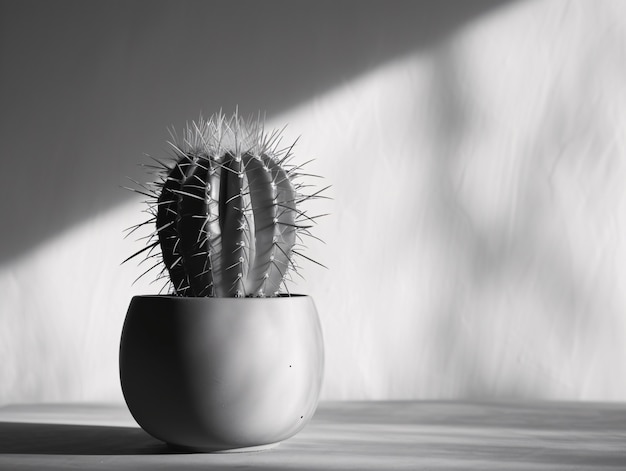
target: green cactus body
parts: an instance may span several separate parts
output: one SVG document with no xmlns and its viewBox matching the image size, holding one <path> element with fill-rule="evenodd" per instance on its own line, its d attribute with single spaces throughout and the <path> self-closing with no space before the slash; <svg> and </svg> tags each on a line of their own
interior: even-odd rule
<svg viewBox="0 0 626 471">
<path fill-rule="evenodd" d="M 162 259 L 168 272 L 175 294 L 183 296 L 214 296 L 219 297 L 274 296 L 280 291 L 289 270 L 294 267 L 293 256 L 298 230 L 310 227 L 299 225 L 297 221 L 304 214 L 295 207 L 299 199 L 298 186 L 293 183 L 293 175 L 282 167 L 290 152 L 276 151 L 277 133 L 266 137 L 259 122 L 245 122 L 236 115 L 229 120 L 220 114 L 207 121 L 201 120 L 188 127 L 182 141 L 171 143 L 175 153 L 176 164 L 168 169 L 161 183 L 155 210 L 158 240 L 161 247 Z"/>
</svg>

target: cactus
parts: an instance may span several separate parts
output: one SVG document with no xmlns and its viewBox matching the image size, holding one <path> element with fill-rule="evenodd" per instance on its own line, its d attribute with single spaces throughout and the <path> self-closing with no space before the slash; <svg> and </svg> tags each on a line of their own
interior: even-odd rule
<svg viewBox="0 0 626 471">
<path fill-rule="evenodd" d="M 146 251 L 149 258 L 156 258 L 158 262 L 145 272 L 162 265 L 160 277 L 169 277 L 173 294 L 180 296 L 241 297 L 261 297 L 278 295 L 287 288 L 286 281 L 291 272 L 297 272 L 296 255 L 311 260 L 299 250 L 302 236 L 311 236 L 309 229 L 316 218 L 299 209 L 300 203 L 311 198 L 319 198 L 322 191 L 307 195 L 302 194 L 303 185 L 297 182 L 302 166 L 290 165 L 292 146 L 279 150 L 281 131 L 266 134 L 261 119 L 243 120 L 236 112 L 230 119 L 220 112 L 207 120 L 201 118 L 187 126 L 181 140 L 174 132 L 170 142 L 174 155 L 173 166 L 155 159 L 158 179 L 153 188 L 141 185 L 141 190 L 132 189 L 149 197 L 150 221 L 130 228 L 131 232 L 148 223 L 156 223 L 156 229 L 149 239 L 147 246 L 126 259 L 126 261 Z M 154 253 L 158 245 L 162 253 Z"/>
</svg>

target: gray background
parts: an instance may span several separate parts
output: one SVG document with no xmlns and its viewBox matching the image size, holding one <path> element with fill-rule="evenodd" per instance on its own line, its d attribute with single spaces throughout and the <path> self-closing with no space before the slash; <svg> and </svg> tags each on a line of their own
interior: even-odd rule
<svg viewBox="0 0 626 471">
<path fill-rule="evenodd" d="M 626 399 L 626 331 L 622 282 L 626 275 L 624 242 L 624 124 L 626 120 L 625 6 L 621 1 L 518 1 L 457 2 L 117 1 L 0 1 L 0 213 L 2 217 L 0 260 L 0 403 L 61 400 L 120 400 L 116 357 L 121 325 L 131 295 L 159 291 L 148 279 L 131 284 L 143 268 L 118 263 L 142 245 L 122 238 L 122 229 L 143 220 L 141 201 L 121 188 L 127 176 L 145 181 L 143 154 L 167 156 L 168 126 L 181 130 L 187 121 L 218 111 L 267 114 L 268 128 L 287 126 L 285 142 L 299 139 L 295 153 L 330 183 L 332 200 L 315 208 L 333 214 L 316 228 L 326 244 L 312 244 L 309 254 L 330 267 L 328 271 L 309 264 L 297 289 L 316 297 L 328 349 L 323 399 L 512 397 L 583 399 Z"/>
</svg>

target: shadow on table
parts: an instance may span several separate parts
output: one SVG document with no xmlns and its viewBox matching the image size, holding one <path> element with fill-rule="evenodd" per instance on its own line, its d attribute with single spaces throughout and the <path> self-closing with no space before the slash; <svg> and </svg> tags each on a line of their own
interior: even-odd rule
<svg viewBox="0 0 626 471">
<path fill-rule="evenodd" d="M 2 422 L 0 426 L 0 454 L 52 454 L 75 455 L 128 455 L 167 454 L 178 453 L 138 428 L 126 427 L 81 425 L 26 423 Z"/>
</svg>

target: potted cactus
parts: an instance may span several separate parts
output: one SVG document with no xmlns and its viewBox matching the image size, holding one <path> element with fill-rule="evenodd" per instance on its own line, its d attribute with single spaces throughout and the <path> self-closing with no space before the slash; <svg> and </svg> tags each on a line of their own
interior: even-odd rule
<svg viewBox="0 0 626 471">
<path fill-rule="evenodd" d="M 156 278 L 166 278 L 169 294 L 133 296 L 122 329 L 120 352 L 120 375 L 123 394 L 132 416 L 147 433 L 177 448 L 200 451 L 240 451 L 272 447 L 301 430 L 316 411 L 323 373 L 323 340 L 315 304 L 309 296 L 290 293 L 286 281 L 297 269 L 296 258 L 302 255 L 301 244 L 315 218 L 299 207 L 302 202 L 320 196 L 321 191 L 306 195 L 298 179 L 302 166 L 292 165 L 292 147 L 280 149 L 280 131 L 266 133 L 261 119 L 244 120 L 236 113 L 230 118 L 220 112 L 207 120 L 201 119 L 188 125 L 181 138 L 172 133 L 172 162 L 155 161 L 156 182 L 133 189 L 147 196 L 150 220 L 132 227 L 131 232 L 154 223 L 155 229 L 145 246 L 126 260 L 142 255 L 156 262 L 151 268 L 161 270 Z"/>
</svg>

